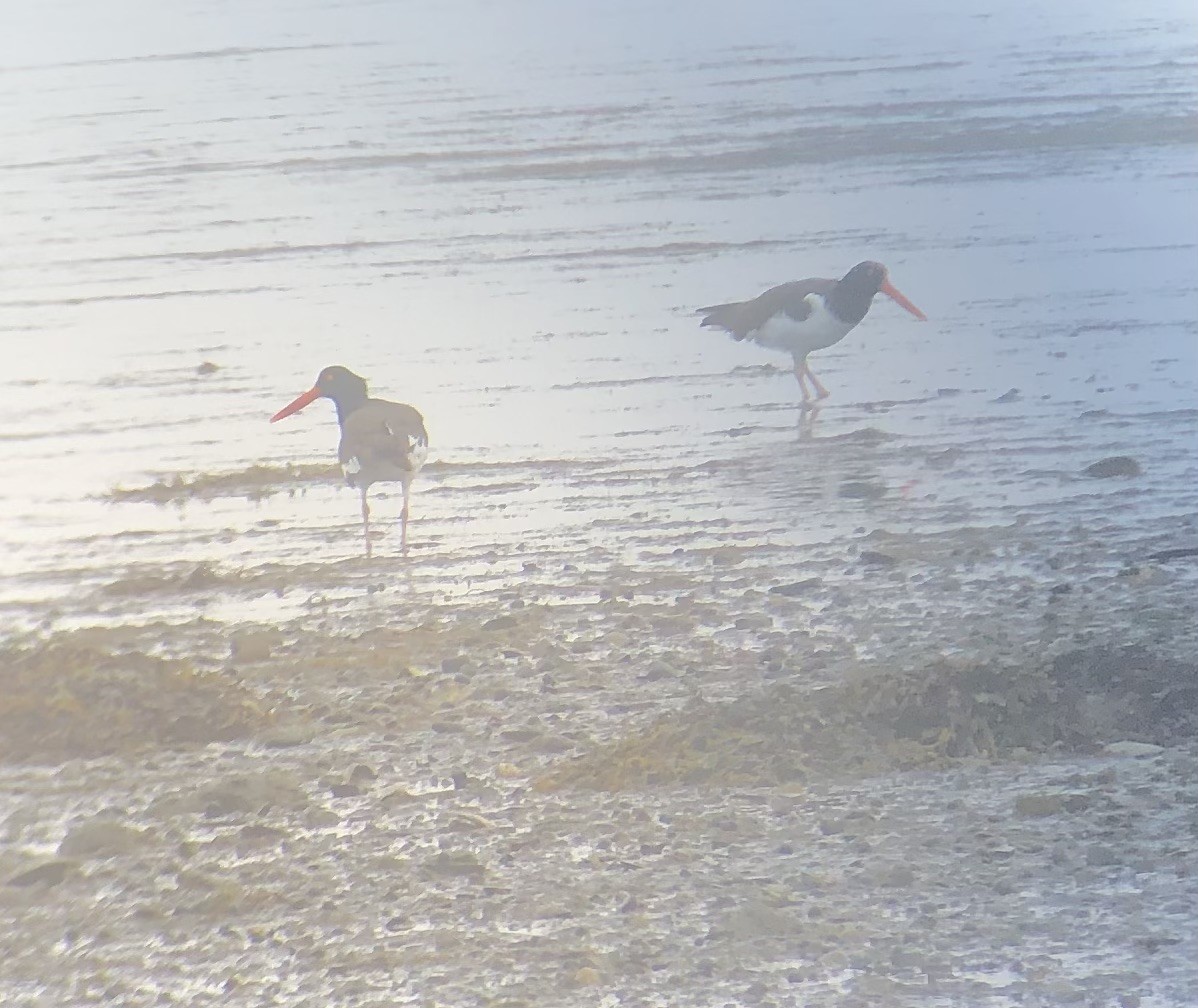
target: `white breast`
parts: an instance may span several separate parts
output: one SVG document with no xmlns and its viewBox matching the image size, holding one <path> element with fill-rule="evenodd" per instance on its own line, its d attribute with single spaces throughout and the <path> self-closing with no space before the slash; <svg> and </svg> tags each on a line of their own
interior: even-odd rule
<svg viewBox="0 0 1198 1008">
<path fill-rule="evenodd" d="M 839 319 L 828 310 L 823 297 L 816 294 L 810 294 L 804 299 L 812 308 L 811 314 L 804 320 L 800 322 L 783 313 L 773 316 L 759 328 L 747 334 L 749 338 L 760 345 L 789 353 L 800 358 L 812 351 L 830 346 L 840 341 L 854 327 Z"/>
</svg>

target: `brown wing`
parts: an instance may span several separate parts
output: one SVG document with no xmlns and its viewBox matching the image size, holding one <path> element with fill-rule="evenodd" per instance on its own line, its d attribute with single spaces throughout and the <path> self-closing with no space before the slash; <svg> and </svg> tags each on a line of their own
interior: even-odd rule
<svg viewBox="0 0 1198 1008">
<path fill-rule="evenodd" d="M 356 458 L 362 467 L 369 468 L 382 465 L 406 466 L 413 444 L 426 445 L 429 438 L 421 414 L 409 405 L 370 398 L 366 404 L 353 411 L 344 420 L 338 455 L 343 465 Z"/>
<path fill-rule="evenodd" d="M 811 310 L 805 299 L 811 293 L 825 294 L 835 287 L 837 281 L 823 278 L 811 278 L 787 283 L 771 288 L 752 300 L 706 307 L 698 310 L 705 316 L 699 324 L 703 327 L 723 328 L 738 340 L 742 340 L 766 323 L 773 316 L 783 313 L 800 322 L 807 318 Z"/>
</svg>

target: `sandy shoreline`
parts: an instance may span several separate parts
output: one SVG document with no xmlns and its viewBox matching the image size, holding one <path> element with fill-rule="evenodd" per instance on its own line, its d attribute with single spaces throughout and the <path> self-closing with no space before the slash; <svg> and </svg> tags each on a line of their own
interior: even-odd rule
<svg viewBox="0 0 1198 1008">
<path fill-rule="evenodd" d="M 191 651 L 193 668 L 255 698 L 240 741 L 177 749 L 130 743 L 127 754 L 47 766 L 6 765 L 0 980 L 7 1004 L 259 1003 L 592 1004 L 604 998 L 666 1004 L 1184 1004 L 1194 984 L 1197 765 L 1190 606 L 1194 570 L 1184 563 L 1112 566 L 1109 556 L 1064 549 L 1073 567 L 1044 564 L 1040 546 L 1004 529 L 870 541 L 876 556 L 802 579 L 748 547 L 651 563 L 527 568 L 523 589 L 495 587 L 451 598 L 391 587 L 290 626 L 229 629 L 200 619 L 174 628 L 173 651 Z M 1106 683 L 1066 702 L 1064 679 L 1045 685 L 1053 656 L 1139 646 L 1146 678 Z M 159 626 L 74 634 L 75 654 L 131 659 L 163 632 Z M 1130 706 L 1173 684 L 1171 739 L 1134 720 Z M 967 626 L 958 604 L 964 570 L 998 554 L 1010 575 L 971 584 Z M 1001 658 L 980 702 L 936 691 Z M 169 720 L 195 713 L 195 684 L 151 715 Z M 1103 744 L 1139 741 L 1146 756 L 1103 754 Z M 350 563 L 313 580 L 363 578 L 366 568 Z M 900 582 L 903 604 L 879 608 Z"/>
</svg>

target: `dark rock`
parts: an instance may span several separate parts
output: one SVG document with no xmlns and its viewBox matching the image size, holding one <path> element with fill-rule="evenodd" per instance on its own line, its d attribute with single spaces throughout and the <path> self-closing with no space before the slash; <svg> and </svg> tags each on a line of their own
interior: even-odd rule
<svg viewBox="0 0 1198 1008">
<path fill-rule="evenodd" d="M 886 489 L 884 485 L 868 481 L 850 480 L 841 484 L 838 490 L 838 495 L 843 498 L 851 499 L 874 500 L 879 499 L 885 495 Z"/>
<path fill-rule="evenodd" d="M 1086 864 L 1092 867 L 1108 867 L 1121 864 L 1122 860 L 1116 850 L 1110 847 L 1099 845 L 1089 847 L 1085 856 Z"/>
<path fill-rule="evenodd" d="M 1085 467 L 1082 471 L 1083 476 L 1098 479 L 1120 477 L 1132 477 L 1141 475 L 1142 470 L 1139 464 L 1132 458 L 1128 456 L 1114 456 L 1099 460 Z"/>
<path fill-rule="evenodd" d="M 862 550 L 859 555 L 859 559 L 862 564 L 869 566 L 893 566 L 898 563 L 897 559 L 891 555 L 883 552 L 871 550 Z"/>
<path fill-rule="evenodd" d="M 487 868 L 473 854 L 467 851 L 444 850 L 425 860 L 424 865 L 426 871 L 437 876 L 478 878 L 486 874 Z"/>
<path fill-rule="evenodd" d="M 49 887 L 57 885 L 79 869 L 79 862 L 68 859 L 53 859 L 41 863 L 10 876 L 4 883 L 9 886 L 24 887 L 42 886 Z"/>
<path fill-rule="evenodd" d="M 353 782 L 358 783 L 369 782 L 377 779 L 377 774 L 375 770 L 364 764 L 356 764 L 350 773 L 348 779 Z"/>
<path fill-rule="evenodd" d="M 1022 398 L 1017 388 L 1011 388 L 1006 392 L 991 401 L 997 403 L 1009 403 L 1018 401 Z"/>
<path fill-rule="evenodd" d="M 806 594 L 822 585 L 822 580 L 818 578 L 810 578 L 805 580 L 774 586 L 769 589 L 768 593 L 790 597 L 796 597 Z"/>
<path fill-rule="evenodd" d="M 1065 807 L 1065 796 L 1059 793 L 1035 793 L 1017 796 L 1015 804 L 1015 810 L 1017 815 L 1025 817 L 1047 817 L 1063 811 Z"/>
<path fill-rule="evenodd" d="M 286 748 L 307 744 L 314 736 L 314 730 L 311 726 L 295 722 L 290 722 L 274 726 L 261 734 L 260 741 L 264 747 L 273 749 Z"/>
<path fill-rule="evenodd" d="M 275 630 L 251 630 L 247 629 L 234 631 L 230 637 L 230 658 L 236 664 L 260 662 L 268 660 L 276 650 L 284 644 L 283 636 Z"/>
<path fill-rule="evenodd" d="M 1149 555 L 1148 559 L 1160 561 L 1198 557 L 1198 547 L 1184 547 L 1162 550 Z"/>
<path fill-rule="evenodd" d="M 310 804 L 307 794 L 294 776 L 286 772 L 273 770 L 254 775 L 235 775 L 198 793 L 197 801 L 207 814 L 214 815 L 257 812 L 269 808 L 296 809 Z"/>
<path fill-rule="evenodd" d="M 284 830 L 263 824 L 248 824 L 240 828 L 238 835 L 239 839 L 252 843 L 271 843 L 285 839 L 289 834 Z"/>
<path fill-rule="evenodd" d="M 146 838 L 143 831 L 109 819 L 95 819 L 76 825 L 67 832 L 58 849 L 59 854 L 66 857 L 93 858 L 111 857 L 129 853 L 142 844 Z"/>
</svg>

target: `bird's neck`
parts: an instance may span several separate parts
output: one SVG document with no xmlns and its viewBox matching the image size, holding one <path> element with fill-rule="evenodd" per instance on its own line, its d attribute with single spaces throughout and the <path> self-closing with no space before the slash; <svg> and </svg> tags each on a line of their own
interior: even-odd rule
<svg viewBox="0 0 1198 1008">
<path fill-rule="evenodd" d="M 868 286 L 850 281 L 842 281 L 827 295 L 828 307 L 836 316 L 846 324 L 855 325 L 863 319 L 870 308 L 873 296 L 876 292 Z"/>
<path fill-rule="evenodd" d="M 333 399 L 339 424 L 343 425 L 347 417 L 353 412 L 366 404 L 368 398 L 364 391 L 360 396 L 355 394 L 347 395 L 343 394 Z"/>
</svg>

